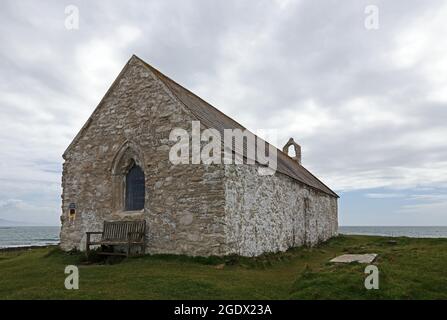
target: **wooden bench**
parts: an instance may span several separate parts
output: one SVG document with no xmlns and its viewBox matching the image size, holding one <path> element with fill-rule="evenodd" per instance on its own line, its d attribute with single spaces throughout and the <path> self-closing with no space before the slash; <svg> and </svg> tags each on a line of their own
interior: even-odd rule
<svg viewBox="0 0 447 320">
<path fill-rule="evenodd" d="M 98 254 L 109 255 L 124 255 L 129 257 L 131 253 L 131 247 L 136 246 L 140 246 L 143 255 L 145 248 L 145 244 L 146 220 L 139 220 L 135 221 L 118 221 L 110 222 L 104 221 L 103 230 L 102 232 L 86 232 L 86 255 L 89 256 L 90 246 L 95 245 L 101 245 L 102 251 L 97 252 Z M 116 245 L 128 247 L 125 253 L 117 252 L 110 252 L 104 251 L 104 248 L 110 246 L 118 246 Z M 101 235 L 101 239 L 98 241 L 91 241 L 91 234 Z"/>
</svg>

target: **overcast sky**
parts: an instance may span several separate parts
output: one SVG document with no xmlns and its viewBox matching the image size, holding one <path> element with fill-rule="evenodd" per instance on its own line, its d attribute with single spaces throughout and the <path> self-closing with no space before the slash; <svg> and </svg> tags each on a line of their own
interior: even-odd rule
<svg viewBox="0 0 447 320">
<path fill-rule="evenodd" d="M 302 145 L 304 165 L 340 195 L 339 218 L 340 225 L 447 225 L 447 16 L 447 3 L 443 1 L 365 1 L 359 0 L 345 1 L 227 1 L 198 0 L 190 1 L 2 1 L 0 5 L 0 219 L 55 225 L 59 224 L 60 208 L 62 153 L 80 129 L 128 59 L 135 54 L 194 92 L 250 129 L 278 129 L 280 148 L 291 136 Z M 79 11 L 79 28 L 71 29 L 72 8 L 73 4 Z"/>
</svg>

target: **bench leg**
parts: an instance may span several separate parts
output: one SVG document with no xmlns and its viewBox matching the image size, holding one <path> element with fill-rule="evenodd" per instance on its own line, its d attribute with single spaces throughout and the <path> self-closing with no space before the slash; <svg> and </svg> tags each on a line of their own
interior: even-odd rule
<svg viewBox="0 0 447 320">
<path fill-rule="evenodd" d="M 90 236 L 87 232 L 86 247 L 86 256 L 87 260 L 89 259 L 90 243 Z"/>
<path fill-rule="evenodd" d="M 146 245 L 146 237 L 144 233 L 143 232 L 143 237 L 142 250 L 141 255 L 143 256 L 145 255 Z"/>
<path fill-rule="evenodd" d="M 127 248 L 127 257 L 131 256 L 130 255 L 131 245 L 129 240 L 129 242 Z"/>
</svg>

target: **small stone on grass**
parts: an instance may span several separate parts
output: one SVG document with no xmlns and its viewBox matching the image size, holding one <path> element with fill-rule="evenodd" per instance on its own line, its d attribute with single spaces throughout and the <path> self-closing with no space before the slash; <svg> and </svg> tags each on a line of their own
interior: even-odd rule
<svg viewBox="0 0 447 320">
<path fill-rule="evenodd" d="M 377 254 L 372 253 L 370 254 L 344 254 L 336 257 L 330 260 L 330 262 L 337 263 L 348 263 L 355 262 L 368 264 L 373 262 L 377 256 Z"/>
</svg>

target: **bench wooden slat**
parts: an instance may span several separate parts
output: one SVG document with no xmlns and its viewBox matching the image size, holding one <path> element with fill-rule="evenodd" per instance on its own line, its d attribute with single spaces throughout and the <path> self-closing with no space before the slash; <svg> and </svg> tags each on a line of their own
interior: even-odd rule
<svg viewBox="0 0 447 320">
<path fill-rule="evenodd" d="M 127 245 L 127 257 L 130 253 L 130 246 L 141 246 L 144 253 L 145 243 L 145 236 L 146 224 L 145 220 L 137 220 L 135 221 L 104 221 L 103 228 L 102 236 L 100 241 L 96 241 L 94 242 L 90 241 L 90 235 L 87 231 L 87 239 L 86 250 L 88 255 L 90 245 Z M 103 254 L 107 254 L 107 252 L 103 252 Z"/>
</svg>

